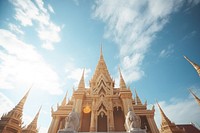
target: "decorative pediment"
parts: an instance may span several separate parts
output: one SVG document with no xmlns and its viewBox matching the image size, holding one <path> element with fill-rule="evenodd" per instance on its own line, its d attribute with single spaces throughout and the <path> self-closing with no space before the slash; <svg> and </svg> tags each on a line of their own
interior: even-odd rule
<svg viewBox="0 0 200 133">
<path fill-rule="evenodd" d="M 112 94 L 112 90 L 109 82 L 105 82 L 107 81 L 104 75 L 102 73 L 98 78 L 98 79 L 95 86 L 92 88 L 92 94 L 97 95 L 103 95 L 103 96 L 107 95 L 111 95 Z"/>
</svg>

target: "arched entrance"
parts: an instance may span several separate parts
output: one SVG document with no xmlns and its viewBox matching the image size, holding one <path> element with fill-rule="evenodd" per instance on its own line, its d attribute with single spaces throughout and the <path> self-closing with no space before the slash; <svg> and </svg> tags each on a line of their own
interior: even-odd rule
<svg viewBox="0 0 200 133">
<path fill-rule="evenodd" d="M 103 112 L 98 115 L 97 127 L 97 131 L 100 132 L 107 132 L 107 117 Z"/>
<path fill-rule="evenodd" d="M 87 113 L 82 112 L 82 118 L 80 131 L 83 132 L 89 132 L 91 119 L 91 112 Z"/>
<path fill-rule="evenodd" d="M 125 131 L 125 129 L 124 125 L 125 121 L 124 114 L 121 108 L 121 107 L 116 108 L 118 107 L 114 107 L 113 112 L 114 117 L 114 121 L 115 131 Z"/>
</svg>

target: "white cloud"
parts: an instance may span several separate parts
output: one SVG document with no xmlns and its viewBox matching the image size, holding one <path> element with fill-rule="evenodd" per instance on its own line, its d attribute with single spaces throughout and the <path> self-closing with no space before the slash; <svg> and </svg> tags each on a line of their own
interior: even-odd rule
<svg viewBox="0 0 200 133">
<path fill-rule="evenodd" d="M 0 88 L 13 89 L 26 87 L 32 85 L 30 84 L 34 84 L 34 89 L 39 89 L 44 90 L 50 93 L 51 94 L 61 94 L 62 92 L 60 84 L 60 80 L 56 72 L 52 69 L 50 65 L 46 63 L 42 56 L 36 51 L 35 47 L 29 44 L 27 44 L 18 39 L 15 35 L 10 32 L 9 31 L 0 29 L 0 48 L 1 46 L 0 53 Z"/>
<path fill-rule="evenodd" d="M 21 27 L 11 23 L 8 24 L 10 30 L 17 33 L 24 35 L 24 33 L 21 29 Z"/>
<path fill-rule="evenodd" d="M 25 113 L 23 113 L 23 123 L 22 128 L 24 126 L 28 126 L 32 121 L 34 118 L 34 116 L 30 116 Z"/>
<path fill-rule="evenodd" d="M 176 124 L 187 124 L 192 122 L 196 124 L 200 124 L 200 119 L 199 121 L 200 113 L 200 108 L 196 101 L 195 102 L 194 98 L 189 97 L 186 99 L 179 99 L 175 98 L 171 99 L 170 103 L 169 103 L 165 101 L 160 101 L 159 103 L 164 112 L 169 119 Z M 161 119 L 160 112 L 156 104 L 155 109 L 155 120 L 158 127 L 159 129 L 161 124 Z"/>
<path fill-rule="evenodd" d="M 14 106 L 13 102 L 7 97 L 3 94 L 0 92 L 0 108 L 1 106 L 0 111 L 0 117 L 5 113 L 6 113 L 11 110 Z"/>
<path fill-rule="evenodd" d="M 164 49 L 160 52 L 159 57 L 163 58 L 168 57 L 172 54 L 173 54 L 174 50 L 173 49 L 173 45 L 169 45 L 166 49 Z"/>
<path fill-rule="evenodd" d="M 69 62 L 65 65 L 65 70 L 67 77 L 67 79 L 71 79 L 75 81 L 74 84 L 74 86 L 77 86 L 81 78 L 83 72 L 83 68 L 79 68 L 74 65 L 73 61 Z M 84 77 L 87 78 L 89 73 L 91 72 L 91 69 L 89 68 L 85 68 L 85 70 Z"/>
<path fill-rule="evenodd" d="M 48 128 L 46 127 L 40 127 L 39 129 L 39 133 L 47 133 L 48 132 Z"/>
<path fill-rule="evenodd" d="M 94 13 L 92 14 L 95 19 L 101 20 L 106 24 L 105 29 L 104 37 L 112 40 L 118 44 L 120 51 L 121 68 L 122 68 L 126 82 L 131 82 L 140 79 L 144 74 L 143 70 L 141 69 L 141 65 L 146 53 L 151 45 L 151 43 L 154 39 L 156 37 L 156 33 L 162 30 L 165 25 L 169 20 L 169 15 L 178 10 L 181 5 L 183 4 L 183 0 L 167 0 L 169 1 L 163 0 L 147 0 L 143 1 L 131 0 L 126 1 L 116 0 L 97 0 L 93 7 Z"/>
<path fill-rule="evenodd" d="M 15 7 L 16 14 L 15 17 L 16 20 L 20 21 L 22 26 L 36 26 L 35 30 L 36 30 L 41 41 L 43 42 L 42 47 L 47 49 L 49 50 L 53 50 L 54 48 L 54 44 L 60 42 L 60 36 L 59 34 L 61 30 L 60 26 L 54 24 L 50 18 L 50 15 L 48 11 L 44 6 L 44 2 L 41 0 L 36 0 L 35 3 L 30 0 L 23 1 L 19 0 L 10 0 L 10 1 Z M 49 5 L 48 6 L 50 12 L 53 12 L 53 8 Z"/>
<path fill-rule="evenodd" d="M 48 8 L 51 13 L 55 13 L 54 10 L 50 4 L 48 4 Z"/>
</svg>

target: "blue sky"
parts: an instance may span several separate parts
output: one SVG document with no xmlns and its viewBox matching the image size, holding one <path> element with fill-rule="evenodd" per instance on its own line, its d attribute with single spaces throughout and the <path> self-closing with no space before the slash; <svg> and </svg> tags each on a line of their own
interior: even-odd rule
<svg viewBox="0 0 200 133">
<path fill-rule="evenodd" d="M 116 86 L 118 86 L 118 66 L 120 66 L 125 80 L 132 91 L 136 88 L 140 97 L 143 102 L 147 99 L 150 109 L 157 99 L 169 118 L 176 123 L 187 123 L 192 122 L 199 125 L 200 110 L 196 103 L 187 90 L 191 89 L 200 97 L 200 80 L 196 72 L 188 62 L 182 57 L 185 55 L 200 65 L 200 25 L 200 0 L 144 0 L 140 1 L 132 0 L 123 1 L 117 0 L 110 0 L 104 1 L 94 0 L 45 0 L 24 1 L 16 0 L 1 0 L 0 3 L 0 103 L 0 114 L 7 112 L 14 106 L 31 86 L 33 86 L 30 93 L 24 108 L 24 123 L 28 124 L 32 119 L 42 104 L 42 109 L 38 124 L 41 132 L 46 132 L 51 121 L 51 116 L 50 109 L 52 105 L 55 109 L 57 103 L 60 103 L 68 89 L 68 97 L 71 97 L 73 85 L 75 89 L 81 76 L 83 68 L 85 68 L 86 86 L 91 78 L 99 58 L 100 46 L 102 43 L 104 56 L 108 68 L 111 75 L 115 80 Z M 156 106 L 155 119 L 160 129 L 160 114 Z"/>
</svg>

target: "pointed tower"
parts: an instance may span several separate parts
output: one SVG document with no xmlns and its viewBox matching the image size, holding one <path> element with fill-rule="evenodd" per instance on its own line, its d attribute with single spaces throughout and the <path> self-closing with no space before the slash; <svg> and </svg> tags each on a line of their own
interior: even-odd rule
<svg viewBox="0 0 200 133">
<path fill-rule="evenodd" d="M 100 75 L 103 75 L 106 79 L 107 81 L 112 82 L 112 80 L 109 73 L 104 59 L 102 50 L 102 46 L 101 44 L 100 53 L 100 57 L 97 65 L 93 76 L 90 82 L 92 86 L 93 86 L 93 85 L 97 80 Z"/>
<path fill-rule="evenodd" d="M 66 103 L 68 91 L 67 90 L 65 97 L 64 97 L 62 102 L 61 105 L 62 106 L 64 106 L 68 103 Z"/>
<path fill-rule="evenodd" d="M 24 129 L 22 129 L 22 133 L 38 133 L 37 123 L 38 119 L 41 109 L 41 106 L 40 108 L 32 122 Z"/>
<path fill-rule="evenodd" d="M 163 111 L 158 103 L 157 101 L 157 103 L 158 107 L 160 111 L 162 120 L 160 133 L 185 133 L 184 130 L 181 129 L 176 126 L 175 123 L 172 123 L 165 114 L 164 111 Z"/>
<path fill-rule="evenodd" d="M 199 105 L 200 105 L 200 99 L 191 91 L 193 90 L 189 90 L 190 92 L 193 96 Z"/>
<path fill-rule="evenodd" d="M 25 103 L 30 90 L 30 88 L 28 91 L 20 101 L 11 111 L 6 114 L 5 114 L 1 117 L 0 124 L 0 132 L 3 133 L 21 133 L 22 119 L 23 111 L 23 107 Z"/>
<path fill-rule="evenodd" d="M 84 68 L 81 79 L 78 86 L 78 90 L 84 90 L 85 89 L 85 85 L 84 76 L 85 69 Z"/>
<path fill-rule="evenodd" d="M 92 93 L 92 94 L 97 95 L 105 96 L 106 95 L 112 95 L 113 93 L 114 82 L 111 77 L 108 71 L 107 66 L 104 59 L 102 50 L 102 46 L 101 45 L 100 52 L 100 57 L 97 65 L 93 76 L 91 80 L 90 81 L 90 86 Z"/>
<path fill-rule="evenodd" d="M 137 105 L 142 105 L 142 103 L 137 93 L 137 92 L 135 88 L 135 100 L 137 101 L 135 101 Z"/>
<path fill-rule="evenodd" d="M 127 88 L 124 80 L 122 75 L 120 67 L 119 66 L 120 79 L 120 89 L 126 89 Z"/>
<path fill-rule="evenodd" d="M 197 72 L 200 77 L 200 66 L 197 64 L 193 62 L 185 56 L 184 57 L 194 68 Z"/>
</svg>

